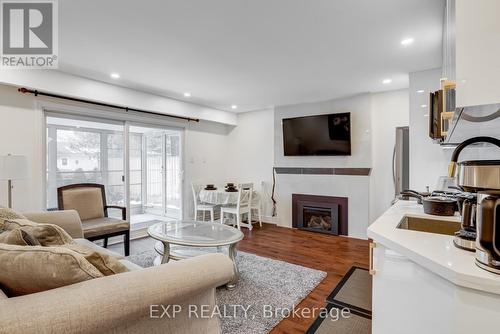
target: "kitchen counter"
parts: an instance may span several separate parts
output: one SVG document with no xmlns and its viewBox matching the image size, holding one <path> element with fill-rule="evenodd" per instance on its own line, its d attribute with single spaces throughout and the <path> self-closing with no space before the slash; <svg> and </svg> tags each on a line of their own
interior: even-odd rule
<svg viewBox="0 0 500 334">
<path fill-rule="evenodd" d="M 460 216 L 446 217 L 436 216 L 425 214 L 422 206 L 413 201 L 401 201 L 396 203 L 368 227 L 368 237 L 388 248 L 406 257 L 417 264 L 436 274 L 458 286 L 469 288 L 500 295 L 500 276 L 481 269 L 475 264 L 475 254 L 458 248 L 454 246 L 452 236 L 401 229 L 397 228 L 402 219 L 406 216 L 440 220 L 460 221 Z"/>
</svg>

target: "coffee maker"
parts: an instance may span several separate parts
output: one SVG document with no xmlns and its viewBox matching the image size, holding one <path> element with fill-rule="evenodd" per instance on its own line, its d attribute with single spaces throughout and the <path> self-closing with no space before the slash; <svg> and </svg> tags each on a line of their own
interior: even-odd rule
<svg viewBox="0 0 500 334">
<path fill-rule="evenodd" d="M 478 200 L 479 205 L 478 210 L 478 219 L 480 222 L 478 226 L 476 249 L 476 262 L 478 266 L 493 273 L 500 274 L 500 190 L 479 191 Z M 496 166 L 498 168 L 497 175 L 497 182 L 500 177 L 500 160 Z M 497 185 L 498 189 L 500 189 L 500 185 Z"/>
<path fill-rule="evenodd" d="M 460 212 L 462 217 L 461 228 L 455 235 L 454 244 L 459 248 L 471 251 L 476 251 L 479 266 L 491 264 L 494 268 L 497 267 L 496 263 L 491 262 L 490 259 L 495 259 L 492 254 L 496 254 L 492 242 L 487 241 L 493 239 L 495 233 L 493 227 L 491 211 L 495 209 L 486 210 L 492 199 L 488 197 L 491 192 L 500 191 L 500 160 L 488 160 L 468 161 L 458 162 L 458 158 L 462 150 L 469 145 L 476 143 L 484 142 L 496 145 L 500 148 L 500 140 L 490 137 L 475 137 L 465 141 L 458 146 L 453 153 L 449 170 L 449 176 L 454 177 L 456 173 L 458 187 L 463 191 L 462 194 L 456 196 L 459 203 Z M 496 232 L 500 242 L 500 226 L 499 224 Z M 488 200 L 482 206 L 482 202 L 487 196 Z M 483 208 L 487 211 L 482 215 Z M 500 243 L 498 243 L 498 249 L 500 249 Z M 500 213 L 495 216 L 500 217 Z M 500 252 L 498 259 L 500 262 Z M 488 246 L 480 246 L 484 244 Z"/>
</svg>

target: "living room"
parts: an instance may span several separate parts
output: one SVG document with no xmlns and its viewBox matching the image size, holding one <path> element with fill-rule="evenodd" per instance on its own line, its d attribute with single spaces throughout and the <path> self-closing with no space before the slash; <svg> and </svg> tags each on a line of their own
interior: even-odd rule
<svg viewBox="0 0 500 334">
<path fill-rule="evenodd" d="M 0 305 L 0 333 L 90 333 L 113 332 L 148 333 L 461 333 L 471 328 L 493 330 L 500 305 L 500 253 L 491 239 L 500 238 L 495 227 L 500 174 L 498 155 L 500 119 L 500 71 L 498 66 L 500 26 L 494 15 L 500 8 L 496 1 L 439 0 L 273 1 L 111 1 L 2 1 L 2 65 L 0 69 Z M 457 320 L 472 310 L 481 314 L 471 321 Z M 419 296 L 434 298 L 435 305 L 430 305 Z M 450 215 L 443 211 L 445 204 L 453 207 Z"/>
</svg>

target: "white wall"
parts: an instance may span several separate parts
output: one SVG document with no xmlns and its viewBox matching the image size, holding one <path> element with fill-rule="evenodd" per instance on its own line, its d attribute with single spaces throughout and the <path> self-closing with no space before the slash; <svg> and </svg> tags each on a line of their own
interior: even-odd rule
<svg viewBox="0 0 500 334">
<path fill-rule="evenodd" d="M 274 161 L 276 167 L 348 167 L 354 168 L 361 167 L 371 167 L 371 113 L 372 103 L 370 94 L 364 94 L 354 97 L 321 102 L 277 107 L 275 109 L 274 131 L 275 135 L 274 150 Z M 370 176 L 294 175 L 280 174 L 276 179 L 277 216 L 279 225 L 288 227 L 292 227 L 292 193 L 332 196 L 347 197 L 349 208 L 348 212 L 349 236 L 360 238 L 366 238 L 366 230 L 369 220 L 369 190 Z M 352 155 L 335 157 L 329 156 L 306 157 L 302 156 L 292 157 L 283 155 L 282 124 L 282 118 L 320 114 L 337 113 L 339 112 L 351 112 L 352 140 Z"/>
<path fill-rule="evenodd" d="M 171 122 L 172 126 L 184 127 L 185 158 L 184 187 L 184 215 L 191 218 L 193 209 L 192 197 L 190 185 L 192 181 L 208 183 L 223 184 L 229 181 L 252 181 L 261 189 L 261 182 L 265 181 L 264 196 L 264 214 L 271 216 L 270 191 L 272 177 L 274 124 L 273 110 L 259 111 L 239 114 L 237 118 L 241 122 L 241 126 L 236 127 L 214 122 L 201 121 L 201 123 Z M 19 94 L 14 86 L 0 85 L 0 155 L 10 154 L 22 154 L 28 157 L 30 172 L 29 179 L 16 181 L 13 200 L 15 209 L 22 211 L 35 211 L 44 209 L 43 168 L 43 161 L 42 157 L 44 132 L 43 115 L 34 96 Z M 6 182 L 0 181 L 0 205 L 7 205 Z"/>
<path fill-rule="evenodd" d="M 271 192 L 274 156 L 274 109 L 267 109 L 237 114 L 237 120 L 238 126 L 232 128 L 227 139 L 227 150 L 224 150 L 224 158 L 223 160 L 226 165 L 226 176 L 228 180 L 244 182 L 253 182 L 255 187 L 262 194 L 263 214 L 265 220 L 269 221 L 272 214 Z"/>
<path fill-rule="evenodd" d="M 62 95 L 134 108 L 194 118 L 226 124 L 236 125 L 236 115 L 233 113 L 184 102 L 164 97 L 93 80 L 80 77 L 52 70 L 0 70 L 0 83 L 35 89 L 46 92 L 54 93 Z"/>
<path fill-rule="evenodd" d="M 18 93 L 16 87 L 0 85 L 0 155 L 13 154 L 19 154 L 28 156 L 30 175 L 29 179 L 16 181 L 13 195 L 14 209 L 21 211 L 37 211 L 45 208 L 43 182 L 43 142 L 44 130 L 43 115 L 38 105 L 35 97 Z M 185 203 L 184 212 L 191 214 L 192 210 L 192 196 L 189 186 L 191 181 L 203 180 L 209 182 L 222 183 L 226 181 L 226 176 L 228 152 L 226 148 L 229 131 L 228 126 L 218 123 L 202 121 L 198 123 L 172 122 L 173 126 L 185 127 L 185 172 L 184 176 L 185 182 L 184 195 Z M 0 181 L 0 205 L 6 205 L 7 201 L 5 181 Z"/>
<path fill-rule="evenodd" d="M 228 133 L 228 125 L 236 125 L 236 114 L 171 99 L 105 83 L 54 71 L 0 71 L 0 82 L 8 85 L 0 85 L 0 155 L 11 153 L 27 155 L 32 173 L 29 179 L 16 182 L 13 201 L 16 209 L 23 211 L 44 209 L 43 168 L 43 143 L 42 139 L 44 134 L 43 115 L 36 101 L 40 100 L 57 106 L 62 101 L 45 98 L 36 98 L 30 94 L 17 93 L 17 87 L 22 86 L 52 93 L 135 108 L 201 119 L 201 123 L 188 123 L 172 119 L 172 125 L 185 128 L 185 185 L 190 184 L 191 180 L 204 180 L 209 178 L 215 182 L 224 182 L 223 176 L 226 168 L 225 146 Z M 185 203 L 184 212 L 189 214 L 192 210 L 191 189 L 185 186 L 184 193 Z M 6 203 L 6 182 L 0 182 L 0 205 Z"/>
<path fill-rule="evenodd" d="M 371 99 L 370 94 L 363 94 L 353 97 L 313 103 L 309 103 L 287 106 L 280 106 L 275 108 L 275 116 L 274 127 L 275 131 L 274 150 L 274 164 L 278 167 L 371 167 L 371 150 L 370 119 Z M 282 119 L 286 118 L 313 115 L 335 113 L 341 112 L 351 112 L 351 146 L 352 152 L 351 156 L 284 156 L 283 149 L 282 126 Z"/>
<path fill-rule="evenodd" d="M 407 89 L 372 94 L 371 122 L 372 146 L 372 168 L 370 180 L 370 223 L 372 222 L 382 214 L 389 208 L 394 197 L 394 191 L 392 175 L 393 151 L 395 143 L 395 131 L 396 127 L 405 126 L 409 126 L 409 93 Z"/>
<path fill-rule="evenodd" d="M 191 186 L 191 182 L 200 183 L 204 183 L 223 184 L 228 181 L 226 174 L 231 157 L 228 153 L 227 146 L 228 136 L 230 129 L 225 125 L 213 123 L 205 123 L 195 127 L 191 126 L 185 129 L 185 143 L 184 152 L 185 156 L 184 191 L 184 217 L 194 217 L 194 207 Z"/>
<path fill-rule="evenodd" d="M 24 155 L 28 157 L 29 169 L 30 174 L 28 179 L 14 181 L 13 200 L 13 204 L 14 208 L 20 211 L 25 211 L 38 210 L 42 208 L 42 196 L 43 192 L 42 183 L 43 176 L 42 153 L 42 126 L 43 122 L 42 113 L 37 111 L 35 107 L 35 99 L 30 96 L 23 96 L 17 92 L 16 88 L 0 85 L 0 155 L 13 154 Z M 0 181 L 0 205 L 7 206 L 7 185 L 6 181 Z"/>
</svg>

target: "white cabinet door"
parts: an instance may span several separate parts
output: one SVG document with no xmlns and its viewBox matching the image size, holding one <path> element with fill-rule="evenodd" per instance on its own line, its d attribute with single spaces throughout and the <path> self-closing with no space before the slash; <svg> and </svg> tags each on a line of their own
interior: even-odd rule
<svg viewBox="0 0 500 334">
<path fill-rule="evenodd" d="M 456 59 L 457 107 L 476 105 L 500 103 L 500 22 L 499 18 L 500 8 L 500 0 L 456 0 Z"/>
<path fill-rule="evenodd" d="M 375 272 L 373 276 L 373 311 L 372 334 L 423 334 L 452 334 L 452 320 L 454 293 L 452 286 L 432 273 L 401 255 L 377 243 L 373 253 L 374 268 Z"/>
</svg>

